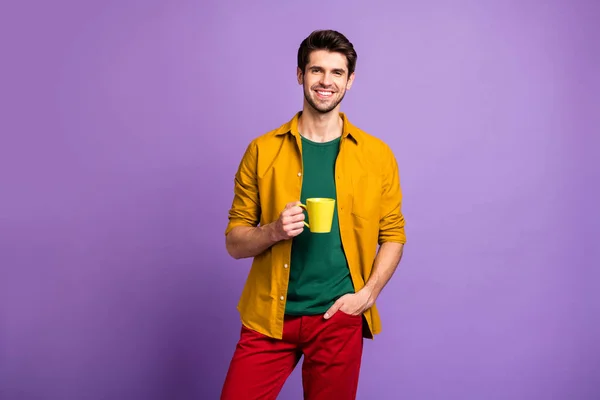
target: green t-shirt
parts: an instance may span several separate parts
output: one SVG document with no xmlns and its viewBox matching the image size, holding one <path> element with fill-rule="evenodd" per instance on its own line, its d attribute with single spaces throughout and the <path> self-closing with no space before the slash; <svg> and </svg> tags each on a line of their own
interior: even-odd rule
<svg viewBox="0 0 600 400">
<path fill-rule="evenodd" d="M 305 227 L 304 231 L 293 239 L 292 246 L 290 269 L 290 275 L 286 306 L 286 314 L 295 315 L 311 315 L 323 313 L 341 296 L 348 293 L 354 293 L 354 289 L 340 236 L 338 215 L 336 203 L 331 232 L 327 233 L 312 233 Z M 335 173 L 335 163 L 339 150 L 340 138 L 324 143 L 317 143 L 302 137 L 303 169 L 303 176 L 301 196 L 301 202 L 306 204 L 306 198 L 319 197 L 336 198 Z M 306 219 L 310 225 L 310 220 L 305 212 Z"/>
</svg>

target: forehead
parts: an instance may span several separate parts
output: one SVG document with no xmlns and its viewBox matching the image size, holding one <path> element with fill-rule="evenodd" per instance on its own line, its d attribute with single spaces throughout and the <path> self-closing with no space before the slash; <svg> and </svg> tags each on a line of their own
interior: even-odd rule
<svg viewBox="0 0 600 400">
<path fill-rule="evenodd" d="M 347 71 L 347 61 L 346 56 L 338 52 L 331 52 L 327 50 L 316 50 L 310 53 L 309 59 L 307 67 L 315 66 L 319 66 L 326 69 L 342 69 Z"/>
</svg>

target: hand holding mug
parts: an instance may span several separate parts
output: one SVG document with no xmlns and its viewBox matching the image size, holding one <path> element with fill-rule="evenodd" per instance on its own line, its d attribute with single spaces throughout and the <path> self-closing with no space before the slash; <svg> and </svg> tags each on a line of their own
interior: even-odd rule
<svg viewBox="0 0 600 400">
<path fill-rule="evenodd" d="M 300 202 L 293 202 L 287 204 L 277 220 L 274 224 L 274 229 L 275 239 L 278 241 L 283 240 L 287 240 L 299 235 L 304 229 L 305 224 L 304 221 L 305 217 L 302 208 L 299 206 Z"/>
</svg>

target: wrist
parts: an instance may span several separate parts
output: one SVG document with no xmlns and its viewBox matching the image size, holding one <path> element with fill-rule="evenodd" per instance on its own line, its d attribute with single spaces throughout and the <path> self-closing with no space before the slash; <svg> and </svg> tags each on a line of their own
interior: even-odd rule
<svg viewBox="0 0 600 400">
<path fill-rule="evenodd" d="M 280 241 L 280 240 L 277 235 L 277 233 L 275 227 L 275 223 L 271 223 L 264 225 L 263 228 L 269 241 L 273 244 L 274 244 Z"/>
<path fill-rule="evenodd" d="M 375 302 L 377 296 L 374 290 L 371 286 L 366 285 L 361 290 L 360 288 L 359 292 L 365 299 L 368 306 L 369 307 L 371 307 Z"/>
</svg>

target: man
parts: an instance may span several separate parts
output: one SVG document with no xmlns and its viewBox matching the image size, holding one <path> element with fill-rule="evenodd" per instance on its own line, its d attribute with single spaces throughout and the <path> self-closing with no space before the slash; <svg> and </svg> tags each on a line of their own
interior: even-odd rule
<svg viewBox="0 0 600 400">
<path fill-rule="evenodd" d="M 226 230 L 226 249 L 233 258 L 254 258 L 238 307 L 242 323 L 241 332 L 222 391 L 221 400 L 275 399 L 289 376 L 303 355 L 302 375 L 305 399 L 347 400 L 356 398 L 364 337 L 369 338 L 380 332 L 381 324 L 375 301 L 400 261 L 405 241 L 398 168 L 394 155 L 385 143 L 352 125 L 340 110 L 340 103 L 354 81 L 357 55 L 352 44 L 336 30 L 314 31 L 302 42 L 298 51 L 297 79 L 304 89 L 304 108 L 284 125 L 253 140 L 247 148 L 235 177 L 234 197 Z M 304 226 L 305 214 L 299 204 L 312 197 L 334 198 L 336 202 L 331 231 L 327 233 L 312 233 Z"/>
</svg>

